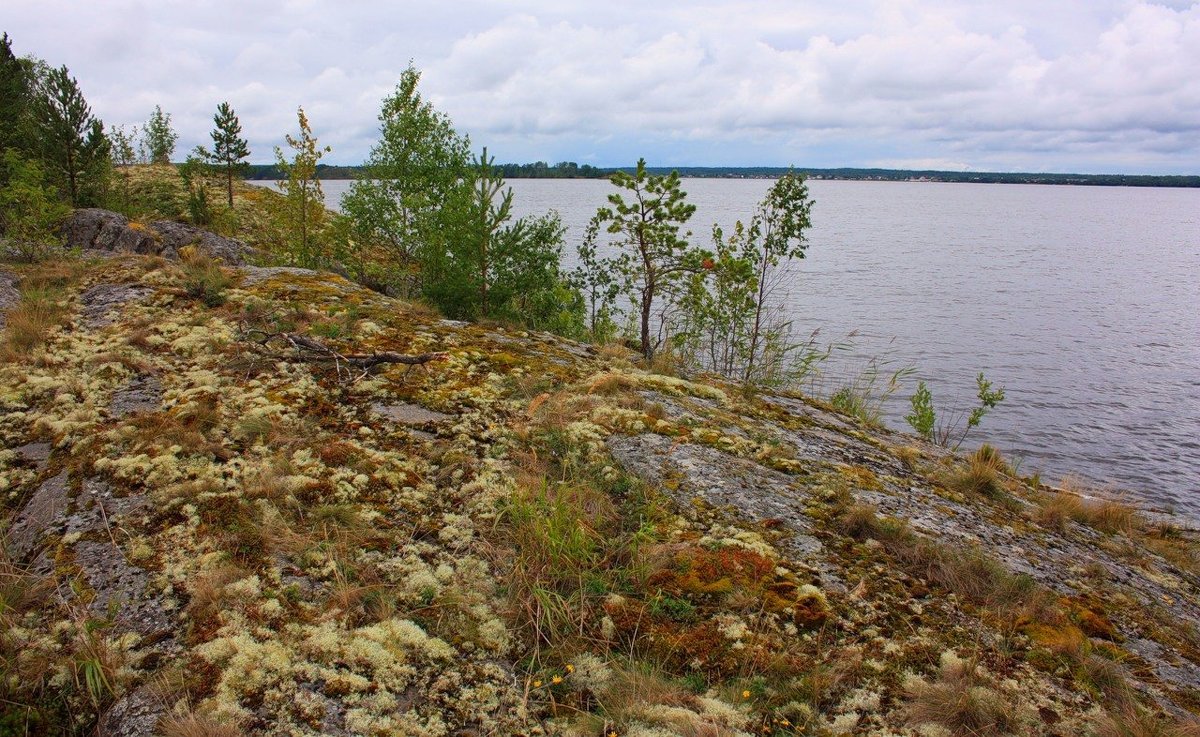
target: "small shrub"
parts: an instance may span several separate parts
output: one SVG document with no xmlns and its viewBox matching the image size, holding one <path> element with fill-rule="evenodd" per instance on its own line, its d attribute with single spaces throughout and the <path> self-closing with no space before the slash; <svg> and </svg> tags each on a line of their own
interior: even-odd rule
<svg viewBox="0 0 1200 737">
<path fill-rule="evenodd" d="M 979 425 L 985 415 L 1005 399 L 1005 394 L 1003 388 L 992 390 L 992 384 L 981 371 L 976 378 L 978 406 L 967 413 L 963 411 L 951 412 L 949 416 L 939 420 L 933 404 L 932 393 L 924 381 L 918 382 L 917 390 L 910 399 L 911 412 L 904 419 L 923 439 L 957 450 L 971 430 Z"/>
</svg>

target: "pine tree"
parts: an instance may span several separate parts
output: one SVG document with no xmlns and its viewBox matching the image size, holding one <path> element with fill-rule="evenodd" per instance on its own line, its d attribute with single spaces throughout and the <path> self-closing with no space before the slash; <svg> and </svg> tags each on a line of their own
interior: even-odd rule
<svg viewBox="0 0 1200 737">
<path fill-rule="evenodd" d="M 275 147 L 276 166 L 287 178 L 278 182 L 285 199 L 283 213 L 283 219 L 288 232 L 288 250 L 291 261 L 296 265 L 310 268 L 321 266 L 321 259 L 315 247 L 315 235 L 324 223 L 325 213 L 323 192 L 316 173 L 319 160 L 332 149 L 328 146 L 320 148 L 314 135 L 302 107 L 298 111 L 299 137 L 285 136 L 287 144 L 295 152 L 291 160 L 286 159 L 280 147 Z"/>
<path fill-rule="evenodd" d="M 77 207 L 95 204 L 100 200 L 110 167 L 110 143 L 104 133 L 102 122 L 94 117 L 75 80 L 63 66 L 49 71 L 42 83 L 36 106 L 36 120 L 42 153 L 41 159 L 50 178 L 65 189 L 73 206 Z"/>
<path fill-rule="evenodd" d="M 675 297 L 685 276 L 700 271 L 710 253 L 690 246 L 687 233 L 681 235 L 680 230 L 696 210 L 695 206 L 687 203 L 677 171 L 665 176 L 648 174 L 645 159 L 639 159 L 634 175 L 618 171 L 610 180 L 617 188 L 628 191 L 629 201 L 619 192 L 607 196 L 612 207 L 598 209 L 594 220 L 616 238 L 611 243 L 617 250 L 617 255 L 603 265 L 616 273 L 625 293 L 630 296 L 638 312 L 642 353 L 648 364 L 652 360 L 660 341 L 652 337 L 651 325 L 656 301 L 670 303 Z"/>
<path fill-rule="evenodd" d="M 0 40 L 0 153 L 11 148 L 26 150 L 30 148 L 26 135 L 26 118 L 31 86 L 28 66 L 15 56 L 12 50 L 10 37 L 5 33 Z"/>
<path fill-rule="evenodd" d="M 240 136 L 241 128 L 240 121 L 228 102 L 221 102 L 213 119 L 215 126 L 211 133 L 214 145 L 212 152 L 201 147 L 197 149 L 212 167 L 223 171 L 226 181 L 229 208 L 233 206 L 233 182 L 235 174 L 244 171 L 248 166 L 247 157 L 251 154 L 247 141 Z"/>
<path fill-rule="evenodd" d="M 169 164 L 177 142 L 178 136 L 171 126 L 171 115 L 162 111 L 161 106 L 156 105 L 155 110 L 143 128 L 143 144 L 150 163 L 155 164 Z"/>
</svg>

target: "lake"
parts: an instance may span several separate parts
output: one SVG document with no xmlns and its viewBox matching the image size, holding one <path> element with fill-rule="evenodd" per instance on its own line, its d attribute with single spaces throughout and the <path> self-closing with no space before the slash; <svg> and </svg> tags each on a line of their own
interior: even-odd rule
<svg viewBox="0 0 1200 737">
<path fill-rule="evenodd" d="M 937 406 L 969 407 L 975 394 L 974 377 L 981 371 L 1006 391 L 1006 400 L 973 432 L 966 445 L 991 441 L 1025 474 L 1040 470 L 1049 483 L 1073 474 L 1152 506 L 1200 518 L 1200 190 L 909 182 L 812 181 L 808 184 L 815 203 L 808 255 L 790 274 L 786 306 L 800 336 L 817 330 L 825 343 L 857 332 L 854 348 L 828 364 L 823 390 L 834 389 L 874 357 L 917 370 L 885 407 L 889 425 L 900 430 L 917 378 L 929 382 Z M 588 220 L 613 188 L 606 180 L 512 180 L 517 215 L 557 210 L 568 228 L 566 260 L 570 261 Z M 771 182 L 765 180 L 686 179 L 683 186 L 697 211 L 690 224 L 697 240 L 707 243 L 713 222 L 726 227 L 749 216 Z M 329 204 L 337 203 L 348 182 L 323 182 Z"/>
</svg>

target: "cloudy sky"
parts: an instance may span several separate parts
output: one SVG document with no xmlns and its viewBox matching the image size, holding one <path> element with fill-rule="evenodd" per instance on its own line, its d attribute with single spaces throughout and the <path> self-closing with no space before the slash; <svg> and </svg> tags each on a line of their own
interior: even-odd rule
<svg viewBox="0 0 1200 737">
<path fill-rule="evenodd" d="M 359 163 L 376 137 L 378 105 L 411 59 L 423 73 L 421 90 L 456 126 L 502 161 L 569 160 L 602 166 L 628 164 L 644 155 L 652 165 L 779 165 L 1200 174 L 1200 0 L 1070 0 L 733 0 L 721 2 L 537 0 L 495 1 L 246 0 L 223 2 L 156 0 L 4 0 L 0 28 L 12 35 L 15 51 L 69 66 L 96 112 L 107 124 L 140 123 L 158 103 L 173 116 L 182 152 L 206 140 L 216 104 L 228 99 L 238 113 L 258 163 L 272 160 L 271 148 L 295 127 L 295 108 L 303 105 L 321 142 L 333 147 L 329 163 Z"/>
</svg>

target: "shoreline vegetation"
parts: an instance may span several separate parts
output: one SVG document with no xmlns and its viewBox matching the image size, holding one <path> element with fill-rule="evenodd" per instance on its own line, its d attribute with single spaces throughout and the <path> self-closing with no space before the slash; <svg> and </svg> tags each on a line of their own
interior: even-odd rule
<svg viewBox="0 0 1200 737">
<path fill-rule="evenodd" d="M 935 182 L 950 183 L 1017 184 L 1137 187 L 1193 188 L 1200 187 L 1200 175 L 1094 174 L 923 170 L 842 167 L 834 168 L 744 167 L 703 167 L 697 166 L 651 167 L 646 170 L 653 175 L 666 175 L 674 171 L 684 178 L 777 179 L 792 171 L 810 180 Z M 607 179 L 617 172 L 634 173 L 635 167 L 600 168 L 573 162 L 562 162 L 552 165 L 542 162 L 529 164 L 498 164 L 495 168 L 504 179 L 538 178 L 551 179 Z M 316 176 L 321 180 L 357 179 L 365 169 L 361 166 L 318 165 Z M 248 167 L 245 179 L 250 180 L 279 180 L 280 172 L 274 165 L 253 164 Z"/>
<path fill-rule="evenodd" d="M 1195 530 L 1079 486 L 1027 477 L 987 444 L 967 456 L 953 450 L 1004 395 L 980 373 L 976 408 L 964 415 L 937 403 L 927 386 L 911 399 L 913 436 L 879 427 L 879 403 L 903 376 L 878 369 L 823 399 L 797 389 L 835 348 L 797 337 L 771 307 L 783 263 L 804 257 L 813 202 L 799 171 L 780 175 L 754 211 L 702 247 L 681 235 L 693 213 L 677 173 L 657 174 L 643 162 L 609 177 L 613 187 L 589 224 L 576 271 L 562 269 L 563 228 L 556 214 L 514 219 L 504 172 L 416 92 L 420 74 L 411 65 L 382 105 L 379 139 L 339 214 L 324 208 L 319 161 L 326 153 L 302 108 L 277 154 L 279 192 L 240 181 L 249 155 L 236 112 L 222 103 L 214 116 L 213 146 L 174 166 L 171 115 L 157 107 L 139 136 L 94 119 L 69 71 L 12 55 L 7 35 L 0 44 L 0 83 L 13 91 L 0 146 L 0 737 L 67 735 L 186 737 L 520 735 L 524 737 L 1068 737 L 1200 736 L 1200 541 Z"/>
</svg>

